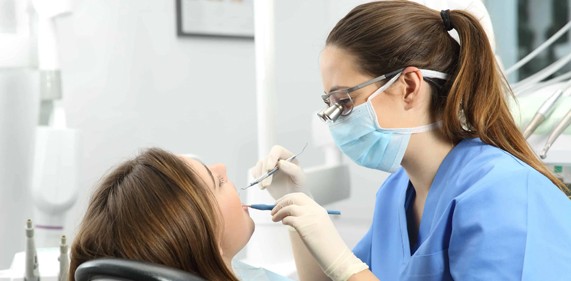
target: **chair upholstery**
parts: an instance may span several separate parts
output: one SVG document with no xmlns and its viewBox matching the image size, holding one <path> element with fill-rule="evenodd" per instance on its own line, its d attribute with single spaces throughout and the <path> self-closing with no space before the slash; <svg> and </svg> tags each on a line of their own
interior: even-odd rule
<svg viewBox="0 0 571 281">
<path fill-rule="evenodd" d="M 101 259 L 91 260 L 83 263 L 76 269 L 75 274 L 76 281 L 106 280 L 137 281 L 205 281 L 205 280 L 191 273 L 161 265 L 144 262 L 130 260 L 111 258 L 103 258 Z"/>
</svg>

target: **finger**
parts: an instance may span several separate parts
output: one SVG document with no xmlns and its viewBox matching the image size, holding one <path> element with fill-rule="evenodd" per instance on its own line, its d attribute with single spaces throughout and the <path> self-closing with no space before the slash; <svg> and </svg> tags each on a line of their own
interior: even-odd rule
<svg viewBox="0 0 571 281">
<path fill-rule="evenodd" d="M 270 154 L 272 154 L 277 155 L 279 159 L 285 159 L 290 157 L 294 155 L 295 154 L 284 147 L 279 145 L 274 145 L 271 150 Z"/>
<path fill-rule="evenodd" d="M 272 219 L 275 222 L 280 221 L 287 217 L 298 217 L 302 215 L 303 215 L 303 207 L 296 205 L 289 205 L 279 209 L 278 211 L 273 214 Z"/>
<path fill-rule="evenodd" d="M 281 209 L 294 203 L 292 200 L 289 200 L 290 196 L 291 198 L 290 194 L 286 194 L 277 200 L 275 205 L 271 212 L 271 215 L 273 215 Z"/>
<path fill-rule="evenodd" d="M 305 175 L 301 167 L 298 165 L 294 163 L 283 160 L 280 160 L 278 166 L 279 164 L 280 171 L 285 173 L 285 174 L 289 175 L 294 183 L 299 186 L 303 185 L 305 181 Z"/>
<path fill-rule="evenodd" d="M 265 189 L 267 187 L 271 184 L 273 179 L 273 175 L 271 175 L 260 182 L 260 187 L 261 189 Z"/>
<path fill-rule="evenodd" d="M 303 193 L 299 192 L 293 192 L 295 193 L 290 193 L 283 196 L 277 200 L 275 205 L 271 213 L 272 215 L 276 213 L 281 209 L 291 205 L 305 206 L 308 202 L 314 202 L 313 200 Z"/>
<path fill-rule="evenodd" d="M 297 228 L 299 224 L 300 219 L 298 217 L 290 216 L 288 217 L 287 217 L 282 220 L 282 224 L 287 225 L 294 228 L 297 232 Z"/>
<path fill-rule="evenodd" d="M 278 161 L 281 159 L 286 159 L 294 155 L 293 154 L 293 153 L 281 146 L 277 145 L 276 145 L 272 147 L 264 165 L 264 168 L 268 171 L 272 169 L 277 166 Z"/>
<path fill-rule="evenodd" d="M 266 159 L 263 164 L 262 172 L 260 176 L 261 176 L 267 173 L 273 169 L 275 168 L 275 164 L 271 165 L 269 165 L 267 164 L 272 162 L 271 161 Z M 260 185 L 264 188 L 270 185 L 272 181 L 273 177 L 273 175 L 272 175 L 261 181 Z"/>
<path fill-rule="evenodd" d="M 261 177 L 261 172 L 263 168 L 263 161 L 261 160 L 259 160 L 254 166 L 249 169 L 249 174 L 252 178 L 252 180 L 258 178 L 260 175 Z"/>
<path fill-rule="evenodd" d="M 282 197 L 276 200 L 276 205 L 274 209 L 275 209 L 280 206 L 293 205 L 291 204 L 300 205 L 305 205 L 314 203 L 317 204 L 314 200 L 302 192 L 294 192 L 285 195 Z"/>
</svg>

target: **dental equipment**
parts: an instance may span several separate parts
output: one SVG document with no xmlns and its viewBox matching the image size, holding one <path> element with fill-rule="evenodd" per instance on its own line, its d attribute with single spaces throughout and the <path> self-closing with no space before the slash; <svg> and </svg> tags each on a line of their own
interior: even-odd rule
<svg viewBox="0 0 571 281">
<path fill-rule="evenodd" d="M 60 242 L 60 255 L 58 259 L 60 266 L 59 274 L 58 277 L 58 281 L 66 281 L 68 280 L 67 276 L 69 269 L 69 259 L 68 248 L 69 248 L 66 242 L 66 236 L 62 234 Z"/>
<path fill-rule="evenodd" d="M 36 249 L 34 239 L 34 230 L 31 219 L 28 219 L 26 225 L 26 246 L 25 277 L 25 281 L 40 281 L 39 276 L 38 261 Z"/>
<path fill-rule="evenodd" d="M 57 37 L 55 18 L 71 13 L 71 0 L 43 1 L 45 0 L 32 0 L 31 2 L 37 14 L 37 45 L 38 65 L 41 85 L 40 89 L 41 103 L 39 119 L 40 125 L 48 125 L 54 111 L 54 102 L 62 98 L 62 93 L 61 70 L 59 56 L 59 49 Z"/>
<path fill-rule="evenodd" d="M 566 128 L 570 125 L 571 125 L 571 109 L 570 109 L 565 116 L 553 130 L 549 136 L 541 152 L 540 156 L 543 160 L 547 157 L 547 153 L 549 149 L 555 141 Z"/>
<path fill-rule="evenodd" d="M 243 205 L 248 207 L 259 210 L 272 210 L 275 206 L 275 204 L 252 204 L 250 205 Z M 341 212 L 337 210 L 327 210 L 327 213 L 331 215 L 341 215 Z"/>
<path fill-rule="evenodd" d="M 546 100 L 544 102 L 539 108 L 530 122 L 527 126 L 523 133 L 524 138 L 528 138 L 535 130 L 553 111 L 556 103 L 563 94 L 563 90 L 559 89 Z"/>
<path fill-rule="evenodd" d="M 510 74 L 524 65 L 539 54 L 542 51 L 548 47 L 552 44 L 563 35 L 567 33 L 567 32 L 571 27 L 571 22 L 568 22 L 567 24 L 554 34 L 547 40 L 525 57 L 512 66 L 508 68 L 505 72 L 506 76 Z"/>
<path fill-rule="evenodd" d="M 38 246 L 37 239 L 37 227 L 34 226 L 35 220 L 27 219 L 25 225 L 25 235 L 21 235 L 26 239 L 24 251 L 17 252 L 14 256 L 10 267 L 6 270 L 0 270 L 0 281 L 67 281 L 69 270 L 69 248 L 67 244 L 67 240 L 65 236 L 58 237 L 60 247 L 44 247 Z M 39 264 L 43 264 L 40 270 Z"/>
<path fill-rule="evenodd" d="M 265 174 L 256 179 L 247 186 L 243 188 L 240 189 L 245 190 L 252 186 L 253 186 L 259 183 L 263 180 L 267 178 L 272 175 L 280 169 L 278 168 L 280 167 L 276 166 L 274 168 L 269 171 Z M 300 152 L 284 160 L 290 162 L 292 161 L 298 156 L 302 153 L 303 153 L 306 148 L 308 144 L 307 141 L 304 146 Z"/>
<path fill-rule="evenodd" d="M 31 191 L 34 206 L 33 215 L 36 231 L 36 240 L 38 247 L 58 247 L 60 238 L 64 228 L 66 214 L 77 200 L 78 194 L 78 169 L 80 134 L 78 130 L 68 127 L 63 102 L 63 93 L 59 46 L 56 20 L 72 13 L 72 0 L 32 0 L 31 3 L 37 15 L 37 54 L 40 83 L 40 101 L 38 125 L 36 129 Z"/>
<path fill-rule="evenodd" d="M 518 92 L 513 92 L 517 96 L 522 96 L 533 93 L 534 92 L 546 87 L 571 79 L 571 71 L 569 71 L 565 73 L 555 77 L 548 80 L 542 81 L 535 84 L 529 86 L 523 89 L 518 90 Z"/>
<path fill-rule="evenodd" d="M 548 66 L 539 71 L 532 75 L 516 83 L 512 86 L 513 92 L 517 94 L 529 88 L 550 76 L 563 67 L 568 64 L 571 60 L 571 54 L 568 54 L 563 57 L 552 63 Z"/>
</svg>

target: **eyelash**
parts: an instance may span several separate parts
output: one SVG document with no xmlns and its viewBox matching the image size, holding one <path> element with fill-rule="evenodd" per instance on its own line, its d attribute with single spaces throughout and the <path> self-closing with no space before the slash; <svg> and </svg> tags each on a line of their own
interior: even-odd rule
<svg viewBox="0 0 571 281">
<path fill-rule="evenodd" d="M 219 183 L 219 187 L 220 187 L 226 182 L 224 178 L 220 176 L 218 177 Z"/>
</svg>

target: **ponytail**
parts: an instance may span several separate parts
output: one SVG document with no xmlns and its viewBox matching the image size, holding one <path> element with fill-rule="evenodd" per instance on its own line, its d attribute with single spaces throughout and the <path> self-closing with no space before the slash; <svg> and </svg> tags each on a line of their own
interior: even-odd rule
<svg viewBox="0 0 571 281">
<path fill-rule="evenodd" d="M 553 183 L 567 195 L 571 195 L 570 191 L 565 184 L 554 176 L 532 150 L 515 123 L 511 114 L 506 100 L 507 96 L 514 97 L 507 81 L 496 62 L 494 54 L 484 31 L 478 20 L 468 13 L 461 10 L 454 10 L 449 13 L 449 23 L 458 33 L 460 41 L 459 57 L 457 67 L 452 76 L 452 81 L 442 116 L 443 125 L 442 130 L 447 139 L 455 143 L 459 142 L 465 138 L 479 137 L 483 142 L 505 150 L 549 178 Z"/>
</svg>

